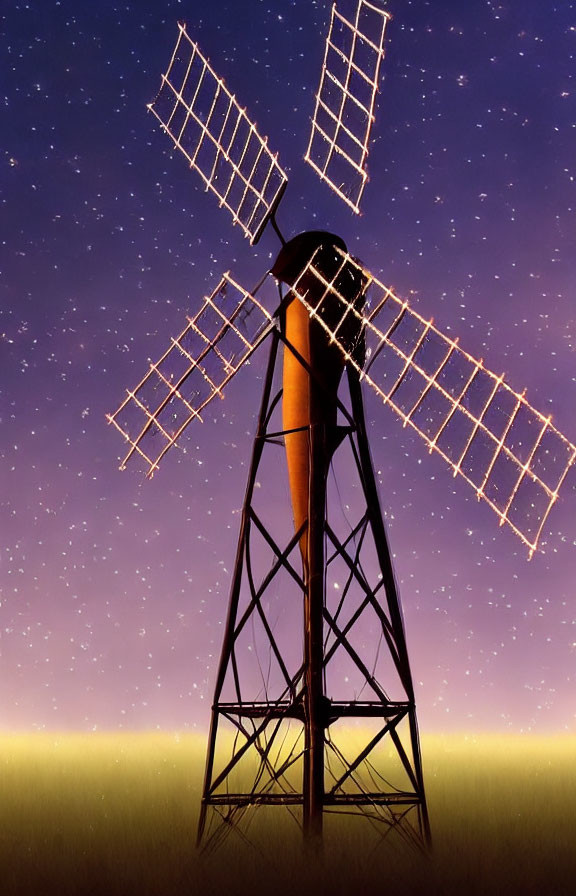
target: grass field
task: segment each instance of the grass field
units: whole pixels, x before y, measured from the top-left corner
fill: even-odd
[[[404,850],[391,840],[376,852],[369,851],[366,820],[354,820],[328,837],[323,863],[315,866],[303,856],[298,835],[284,819],[284,810],[276,809],[259,854],[233,836],[210,860],[196,854],[194,844],[206,738],[189,734],[0,735],[0,893],[4,896],[19,894],[110,894],[257,894],[272,891],[272,896],[306,893],[411,894],[572,894],[576,892],[576,738],[469,736],[423,737],[423,755],[434,845],[432,857],[424,858]]]

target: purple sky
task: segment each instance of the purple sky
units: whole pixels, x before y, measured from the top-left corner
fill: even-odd
[[[3,46],[0,265],[0,484],[0,729],[206,728],[213,689],[265,353],[240,376],[203,426],[192,428],[152,481],[116,470],[123,443],[104,420],[185,321],[228,268],[246,285],[255,284],[278,249],[271,232],[254,251],[171,148],[145,107],[159,89],[181,19],[278,151],[291,179],[278,219],[287,236],[312,227],[338,231],[367,266],[469,351],[507,379],[574,441],[576,437],[576,252],[576,5],[570,1],[392,0],[388,47],[362,218],[355,218],[302,161],[320,68],[329,3],[312,0],[186,0],[80,3],[69,0],[16,0],[0,13]],[[528,562],[522,544],[400,424],[388,410],[369,401],[370,433],[402,596],[422,730],[576,731],[575,477],[567,480],[542,542],[544,551]]]

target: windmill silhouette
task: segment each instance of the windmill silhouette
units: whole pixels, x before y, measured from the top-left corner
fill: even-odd
[[[198,838],[205,846],[216,846],[230,830],[244,831],[254,818],[253,807],[285,805],[312,840],[319,841],[326,812],[364,814],[384,835],[393,830],[415,845],[427,843],[429,832],[414,693],[400,603],[370,453],[363,407],[362,383],[368,387],[497,514],[500,524],[510,526],[532,555],[576,453],[576,447],[517,392],[419,314],[351,256],[339,236],[316,230],[285,240],[275,218],[287,186],[287,176],[246,113],[180,23],[176,45],[157,98],[149,107],[173,142],[254,246],[269,223],[283,244],[278,257],[255,288],[248,290],[227,272],[183,330],[109,418],[130,445],[123,462],[144,460],[150,477],[187,427],[224,388],[266,339],[270,350],[244,503],[222,652],[216,682]],[[367,179],[366,163],[389,15],[378,0],[349,0],[353,15],[343,14],[344,3],[333,4],[306,159],[319,176],[357,214]],[[353,489],[349,506],[335,500],[344,487]],[[269,287],[277,285],[280,297],[271,299]],[[285,502],[278,483],[285,473]],[[301,638],[301,653],[295,658],[294,643]]]

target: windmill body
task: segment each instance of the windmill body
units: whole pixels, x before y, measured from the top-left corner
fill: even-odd
[[[368,446],[360,386],[354,368],[346,367],[349,396],[345,404],[336,389],[342,370],[334,365],[327,380],[325,366],[315,370],[314,361],[332,348],[321,327],[309,333],[300,317],[295,328],[303,350],[311,346],[311,365],[287,338],[290,327],[274,330],[244,504],[222,652],[212,708],[212,716],[198,842],[212,849],[233,829],[248,830],[254,807],[303,807],[297,820],[309,841],[319,844],[325,813],[339,811],[367,816],[383,837],[393,830],[410,844],[420,848],[430,839],[413,687],[398,594]],[[336,528],[327,494],[328,465],[348,444],[353,464],[338,485],[343,489],[351,483],[361,495],[353,527]],[[277,535],[268,512],[266,496],[272,493],[267,456],[280,450],[287,456],[272,462],[272,477],[279,476],[278,461],[288,467],[292,507],[287,500],[282,511],[295,522],[289,534]],[[245,652],[257,649],[273,668],[260,688],[250,676]],[[291,397],[284,408],[287,389],[302,389],[306,396],[298,421],[291,418]],[[296,610],[288,630],[282,632],[273,606],[276,599]],[[351,724],[362,725],[363,741],[350,752],[346,728]],[[262,573],[256,557],[262,538],[271,549],[272,561]],[[373,632],[373,650],[366,650],[358,634],[367,616]],[[291,663],[286,638],[301,645],[301,662]],[[340,667],[345,657],[354,686],[343,688]],[[341,593],[328,589],[335,577],[344,582]],[[247,766],[246,777],[238,789],[238,769]],[[290,353],[301,372],[285,362]],[[374,785],[374,767],[383,761]],[[283,374],[280,388],[277,383],[279,367]]]
[[[500,524],[509,526],[532,554],[576,453],[576,447],[518,392],[415,311],[349,254],[341,238],[322,231],[303,233],[286,242],[275,219],[288,179],[268,144],[182,25],[159,95],[150,108],[176,147],[254,245],[270,222],[283,244],[277,259],[256,287],[248,291],[227,272],[165,352],[109,418],[129,444],[124,462],[143,459],[151,476],[164,456],[264,342],[271,346],[244,503],[221,659],[215,689],[199,835],[203,842],[214,845],[256,806],[301,806],[304,832],[318,839],[325,811],[354,809],[421,846],[429,835],[412,680],[399,599],[370,455],[361,389],[368,388],[494,511]],[[345,15],[341,3],[333,3],[306,161],[355,213],[367,181],[366,163],[389,16],[379,0],[347,0]],[[290,496],[290,532],[278,538],[256,498],[256,485],[270,451],[284,450]],[[360,502],[358,516],[342,530],[334,523],[327,485],[330,465],[346,449]],[[288,634],[302,642],[302,662],[291,669],[269,609],[283,593],[301,615]],[[261,690],[247,693],[244,665],[252,648],[245,639],[258,628],[277,685],[263,679]],[[370,733],[352,756],[338,740],[339,725],[351,719],[364,721]],[[334,670],[343,657],[359,680],[354,695],[340,696]],[[260,296],[260,289],[272,279],[280,285],[280,305],[273,311]],[[367,645],[357,633],[368,616],[377,649],[373,663],[366,658]],[[272,556],[267,569],[258,570],[255,558],[258,539]],[[326,587],[336,568],[344,584],[337,598]],[[395,769],[382,775],[376,756],[383,748]],[[239,786],[234,778],[246,765],[251,784]],[[229,754],[219,759],[220,742]],[[221,736],[227,724],[233,739]]]

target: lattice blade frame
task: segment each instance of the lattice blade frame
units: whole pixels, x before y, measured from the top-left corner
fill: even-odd
[[[386,25],[391,17],[381,6],[367,0],[357,0],[355,17],[349,20],[339,11],[337,2],[333,6],[309,142],[305,159],[319,175],[357,215],[360,211],[360,202],[368,177],[366,166],[371,128],[374,121],[374,111],[384,51]]]
[[[530,557],[537,550],[543,527],[569,470],[576,460],[576,447],[552,424],[551,417],[541,414],[528,403],[524,393],[515,392],[504,380],[503,375],[496,375],[460,347],[457,340],[446,336],[346,253],[335,247],[341,258],[340,268],[329,281],[315,263],[316,251],[292,286],[310,314],[340,347],[348,363],[357,369],[360,376],[400,418],[405,426],[410,426],[425,442],[430,452],[437,452],[449,466],[454,476],[461,476],[494,511],[502,525],[507,524],[528,548]],[[367,363],[363,365],[339,340],[338,331],[352,314],[362,325],[367,345]],[[359,294],[343,296],[334,284],[350,281],[365,284],[363,291],[369,307],[363,312]],[[313,304],[308,300],[306,289],[298,284],[310,283],[310,276],[324,288],[314,290]],[[325,323],[326,307],[332,301],[331,323]],[[347,278],[343,272],[352,267],[356,278]],[[334,308],[338,308],[340,317],[334,323]]]
[[[277,155],[268,150],[267,138],[261,136],[253,123],[187,33],[185,24],[179,22],[179,34],[167,72],[162,77],[161,88],[155,100],[148,106],[175,145],[201,177],[207,190],[214,193],[253,245],[257,242],[266,224],[277,208],[286,186],[287,176],[278,163]]]
[[[126,397],[116,411],[108,416],[109,422],[115,426],[130,445],[121,465],[122,470],[133,457],[141,457],[148,466],[148,478],[153,475],[166,452],[174,445],[192,420],[202,420],[201,412],[214,397],[224,398],[222,391],[268,334],[274,323],[273,318],[256,297],[225,273],[215,290],[205,298],[201,308],[193,318],[189,318],[186,326],[156,363],[151,363],[149,369],[133,391],[128,390]]]

